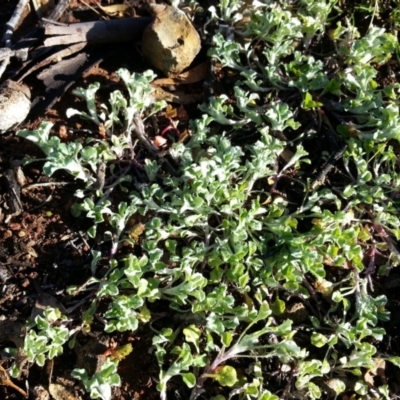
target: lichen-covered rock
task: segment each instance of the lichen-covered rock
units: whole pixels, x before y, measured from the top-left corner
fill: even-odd
[[[30,96],[31,97],[29,88],[24,84],[10,80],[6,80],[3,84],[0,85],[0,133],[3,133],[7,131],[25,120],[30,110],[31,106]]]
[[[201,43],[199,35],[189,19],[183,11],[171,6],[155,4],[150,4],[149,9],[156,19],[144,30],[142,41],[142,50],[143,54],[151,63],[156,68],[168,75],[173,75],[179,73],[190,65],[201,48]]]

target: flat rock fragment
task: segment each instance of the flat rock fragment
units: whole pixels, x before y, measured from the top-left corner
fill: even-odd
[[[51,396],[53,400],[81,400],[80,396],[76,396],[74,388],[74,381],[65,378],[58,377],[56,383],[50,383],[49,387],[49,391]]]

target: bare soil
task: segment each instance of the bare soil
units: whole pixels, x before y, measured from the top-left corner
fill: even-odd
[[[38,298],[32,279],[39,283],[44,291],[53,296],[67,308],[73,306],[77,300],[67,294],[66,287],[83,284],[90,276],[90,244],[85,239],[89,221],[71,216],[71,207],[74,202],[74,194],[79,184],[66,174],[57,173],[50,179],[42,174],[42,162],[38,161],[24,166],[23,170],[28,188],[22,191],[21,198],[23,211],[18,215],[9,215],[6,204],[8,188],[5,177],[0,178],[1,211],[0,218],[0,317],[27,321]],[[115,390],[114,398],[119,400],[138,399],[151,400],[160,398],[156,389],[158,366],[152,351],[151,338],[153,334],[149,327],[144,327],[133,333],[109,335],[117,343],[133,343],[133,352],[119,364],[119,373],[123,382],[122,387]],[[79,119],[67,120],[65,114],[67,108],[74,107],[78,101],[70,92],[76,86],[86,87],[89,82],[100,81],[105,87],[112,88],[116,83],[115,70],[122,67],[140,71],[146,68],[146,64],[140,57],[136,44],[132,44],[132,49],[128,48],[84,73],[55,105],[42,114],[30,117],[19,129],[37,127],[43,119],[52,121],[56,132],[66,125],[79,129]],[[31,399],[46,400],[45,395],[33,394],[33,389],[41,385],[48,387],[49,381],[56,382],[63,378],[68,378],[70,371],[75,368],[77,357],[73,350],[66,349],[64,355],[57,359],[53,365],[42,368],[33,366],[16,384],[23,388],[28,381]],[[392,316],[386,327],[387,334],[378,347],[382,353],[400,355],[400,319],[398,287],[387,289],[382,279],[374,281],[377,292],[384,292],[388,299],[388,308]],[[0,170],[1,174],[27,156],[40,158],[41,154],[36,146],[11,134],[0,136]],[[99,19],[99,15],[76,0],[71,2],[74,11],[66,13],[61,22],[75,22]],[[1,0],[0,5],[0,27],[4,26],[11,16],[19,0]],[[390,381],[392,391],[400,396],[400,377],[397,369],[388,367],[384,375],[374,378]],[[15,39],[31,32],[39,22],[32,11],[15,34]],[[158,329],[170,319],[171,311],[160,302],[152,305],[162,317],[153,327]],[[189,392],[179,379],[172,379],[170,386],[171,398],[177,398],[174,393],[179,393],[182,398],[188,398]],[[34,75],[26,79],[34,97],[42,92],[43,87]],[[78,337],[84,346],[89,342],[91,337],[103,334],[100,323],[94,323],[90,335]],[[6,386],[0,386],[0,398],[8,400],[21,398],[14,390]],[[76,381],[72,387],[75,396],[68,399],[90,399]],[[75,310],[68,317],[78,319],[82,309],[89,304],[90,299]],[[229,86],[236,77],[223,76],[224,91],[229,92]],[[221,392],[217,386],[209,386],[208,398]],[[197,112],[195,105],[186,107],[189,117],[194,118]],[[392,71],[382,69],[381,80],[392,77]],[[18,64],[12,63],[6,73],[11,75],[19,68]],[[400,272],[395,271],[391,276],[391,280],[400,279]],[[143,10],[140,2],[130,1],[139,10]],[[28,186],[48,182],[53,184],[46,186]],[[274,365],[266,365],[272,375]],[[279,188],[289,193],[294,188]],[[109,0],[102,3],[106,5],[114,2]],[[0,343],[4,348],[8,343]],[[96,4],[94,0],[86,2]],[[58,184],[66,181],[66,185]]]

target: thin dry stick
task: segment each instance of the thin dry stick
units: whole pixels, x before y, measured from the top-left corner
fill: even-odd
[[[27,393],[23,390],[14,384],[11,380],[6,370],[0,365],[0,385],[7,386],[12,388],[19,392],[24,398],[27,398]]]
[[[49,19],[48,20],[54,21],[58,21],[69,6],[70,4],[70,0],[59,0],[58,4],[56,6],[47,17]]]
[[[2,42],[4,42],[6,47],[10,47],[11,45],[11,39],[14,31],[19,24],[22,17],[22,14],[24,10],[28,4],[29,0],[20,0],[11,18],[7,24],[6,25],[7,29],[2,38]]]
[[[50,56],[46,58],[42,61],[35,64],[22,75],[18,80],[19,82],[23,80],[26,76],[31,74],[35,71],[47,65],[57,61],[58,63],[62,59],[77,53],[85,47],[87,43],[76,43],[78,44],[71,45],[54,53]]]
[[[6,48],[11,48],[11,39],[13,35],[15,29],[19,24],[21,20],[23,12],[28,4],[29,0],[20,0],[10,20],[6,25],[6,30],[2,38],[2,42],[3,42]],[[11,55],[7,55],[3,60],[0,66],[0,79],[3,74],[10,61]]]
[[[22,190],[29,190],[38,187],[58,186],[69,185],[73,184],[73,182],[72,182],[44,182],[40,183],[36,183],[27,185],[23,187],[22,186]]]

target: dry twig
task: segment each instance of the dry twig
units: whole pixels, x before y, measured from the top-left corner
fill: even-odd
[[[2,42],[3,42],[6,48],[11,49],[11,39],[13,35],[14,31],[21,21],[23,12],[28,4],[29,0],[20,0],[10,20],[6,25],[6,30],[2,38]],[[11,54],[7,54],[4,58],[0,66],[0,79],[3,74],[10,61]]]

